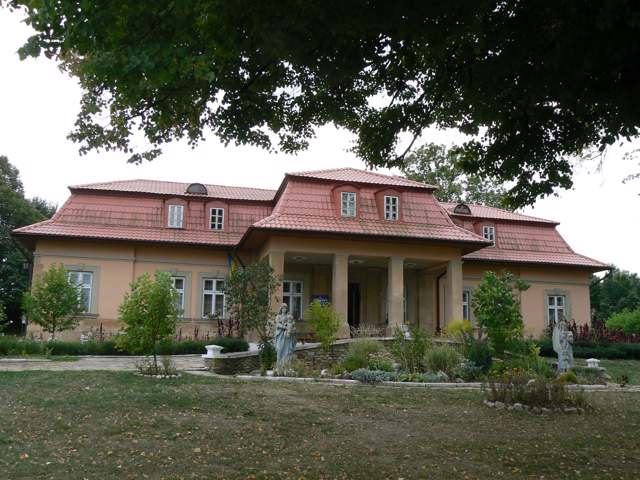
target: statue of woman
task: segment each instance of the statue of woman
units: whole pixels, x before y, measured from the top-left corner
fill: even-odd
[[[287,305],[283,303],[280,308],[275,323],[275,332],[274,336],[276,353],[277,353],[276,372],[282,374],[286,372],[295,354],[296,338],[296,333],[295,322],[293,316],[289,314]]]
[[[569,329],[565,319],[561,319],[556,322],[553,329],[552,344],[554,350],[558,356],[558,372],[562,373],[573,367],[573,354],[572,350],[573,334]]]

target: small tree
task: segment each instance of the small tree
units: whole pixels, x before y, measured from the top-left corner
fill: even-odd
[[[37,324],[46,332],[50,334],[51,341],[55,339],[55,333],[74,328],[78,323],[78,315],[82,310],[79,299],[80,292],[77,286],[70,282],[68,272],[63,265],[52,264],[49,269],[35,279],[31,291],[24,294],[23,301],[23,306],[29,320]]]
[[[627,335],[640,334],[640,308],[632,310],[625,309],[621,312],[613,314],[606,322],[607,328],[624,332]]]
[[[340,320],[334,311],[330,303],[318,300],[314,300],[310,304],[305,314],[305,318],[313,329],[320,342],[321,348],[326,351],[330,349],[332,344],[337,338],[340,327]]]
[[[262,342],[269,342],[273,335],[272,320],[274,315],[271,309],[271,301],[273,294],[282,282],[265,259],[248,265],[243,268],[233,267],[225,279],[225,299],[228,315],[238,323],[241,337],[249,330],[255,330]]]
[[[501,275],[488,271],[474,292],[472,303],[473,310],[478,323],[484,328],[497,355],[503,355],[507,341],[523,337],[523,322],[520,310],[520,303],[515,293],[517,291],[524,291],[530,287],[521,280],[515,280],[512,274],[506,272]]]
[[[163,341],[171,338],[175,332],[177,321],[177,311],[176,307],[177,293],[172,284],[170,275],[165,272],[156,271],[154,280],[149,274],[144,274],[131,283],[130,292],[126,294],[123,302],[119,308],[119,318],[124,323],[124,328],[117,338],[119,348],[147,355],[153,355],[153,370],[158,371],[157,356],[158,345]]]

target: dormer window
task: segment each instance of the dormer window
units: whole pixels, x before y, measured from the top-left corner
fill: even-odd
[[[484,226],[483,227],[483,236],[485,239],[491,241],[495,246],[495,227],[486,225]]]
[[[341,213],[343,217],[356,217],[356,192],[341,192]]]
[[[224,208],[210,208],[210,228],[213,230],[223,230],[224,226]]]
[[[471,211],[469,206],[463,203],[459,203],[461,204],[456,205],[454,209],[454,214],[458,214],[471,215]]]
[[[168,212],[168,228],[182,228],[183,226],[184,207],[181,205],[169,205]]]
[[[187,188],[186,193],[188,194],[203,195],[207,195],[208,192],[206,187],[202,184],[198,183],[191,183]]]
[[[384,196],[384,216],[385,220],[398,220],[399,216],[399,196]]]

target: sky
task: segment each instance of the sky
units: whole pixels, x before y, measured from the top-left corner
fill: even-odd
[[[136,178],[271,188],[276,189],[286,172],[342,167],[366,168],[349,150],[354,138],[349,132],[329,126],[319,128],[308,150],[297,155],[271,154],[254,147],[224,145],[212,134],[206,135],[206,140],[193,150],[182,141],[166,146],[160,159],[138,165],[127,164],[125,154],[114,152],[79,155],[78,146],[66,138],[72,129],[79,107],[81,90],[76,80],[59,71],[54,61],[42,58],[20,61],[16,51],[33,32],[21,20],[21,14],[0,8],[0,155],[6,155],[20,171],[27,196],[38,196],[61,205],[69,195],[67,185]],[[559,231],[576,252],[640,274],[640,251],[638,239],[640,232],[640,180],[623,183],[625,177],[640,170],[639,161],[623,161],[624,153],[640,147],[640,140],[609,149],[600,170],[593,164],[581,167],[575,172],[573,189],[538,201],[522,211],[528,214],[560,221]],[[428,129],[421,137],[421,143],[434,142],[452,145],[461,141],[463,137],[455,131]],[[382,173],[398,173],[386,170],[378,170]]]

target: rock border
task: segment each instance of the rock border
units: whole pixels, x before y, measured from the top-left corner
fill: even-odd
[[[499,401],[490,401],[486,399],[482,401],[485,406],[498,410],[515,411],[520,411],[535,414],[549,414],[554,413],[577,414],[584,414],[589,410],[582,407],[557,407],[553,408],[539,407],[535,407],[517,402],[509,405]]]

